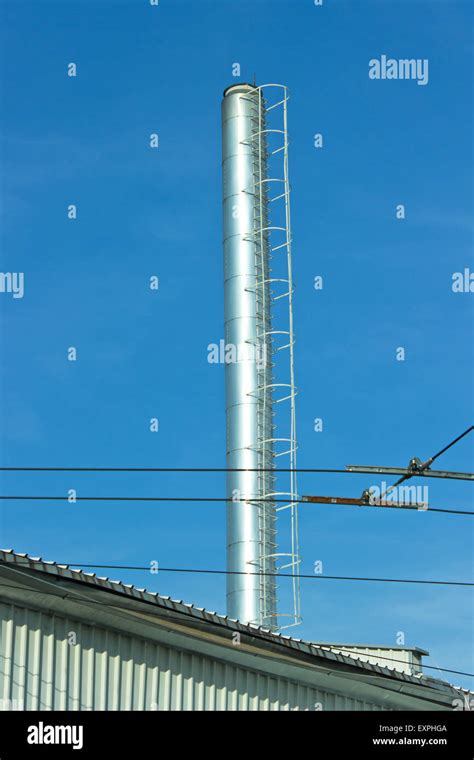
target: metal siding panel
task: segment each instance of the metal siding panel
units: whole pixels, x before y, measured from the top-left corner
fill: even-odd
[[[266,697],[268,691],[269,677],[265,674],[257,673],[255,677],[255,698],[254,707],[249,709],[263,710],[263,697]],[[276,689],[275,688],[278,704],[279,702],[279,696],[278,679],[275,677]],[[271,709],[270,703],[266,709],[266,710]]]
[[[304,687],[299,684],[295,684],[295,704],[299,706],[294,709],[300,709],[304,710],[306,703],[304,692]]]
[[[0,698],[4,703],[11,698],[10,688],[11,686],[11,672],[13,661],[13,655],[12,648],[14,624],[13,621],[13,609],[11,606],[3,605],[4,609],[2,616],[1,627],[0,667],[0,676],[2,677],[0,694]]]
[[[239,667],[237,677],[238,681],[238,710],[249,710],[249,697],[247,687],[247,672]]]
[[[110,630],[107,633],[106,643],[107,645],[107,676],[105,686],[105,700],[108,710],[118,710],[120,704],[121,682],[121,664],[120,653],[121,635],[117,632]]]
[[[215,662],[212,660],[207,661],[203,659],[203,664],[205,676],[204,681],[204,689],[205,699],[204,710],[215,710],[215,691],[214,674]]]
[[[159,654],[159,679],[158,702],[158,710],[169,710],[170,700],[170,695],[171,683],[169,665],[169,650],[165,647],[160,647]]]
[[[182,698],[182,710],[189,711],[193,709],[193,689],[192,666],[192,662],[193,658],[192,654],[182,652],[182,671],[183,675]]]
[[[238,707],[237,673],[239,673],[235,667],[230,665],[226,665],[227,696],[226,707],[227,711],[236,711]]]
[[[54,676],[53,667],[54,645],[53,618],[45,613],[41,622],[43,632],[41,654],[40,658],[41,662],[41,673],[40,710],[47,710],[52,709],[53,701],[53,682]]]
[[[288,682],[282,679],[278,679],[279,704],[279,709],[283,711],[289,711],[289,695]]]
[[[270,702],[270,710],[274,711],[279,709],[278,694],[278,682],[275,678],[270,676],[268,679],[268,690]]]
[[[122,671],[121,694],[121,705],[120,709],[125,710],[131,710],[133,705],[133,661],[132,656],[133,640],[124,636],[122,639],[122,644],[123,650],[121,667]]]
[[[183,682],[181,668],[181,651],[170,649],[170,671],[171,687],[170,704],[168,709],[173,710],[182,710],[182,694]]]
[[[22,698],[25,692],[26,666],[26,652],[27,630],[25,619],[26,615],[24,609],[19,609],[17,615],[17,619],[14,631],[13,644],[13,658],[12,681],[12,698],[16,700]]]
[[[227,688],[226,683],[226,665],[221,662],[216,662],[215,667],[216,698],[216,710],[221,711],[226,709]]]
[[[307,688],[307,710],[323,712],[327,707],[327,692],[317,689],[313,689]]]
[[[324,710],[342,709],[361,710],[388,710],[386,704],[363,701],[311,688],[306,685],[237,666],[232,663],[181,651],[164,645],[53,615],[0,603],[2,641],[0,698],[24,700],[26,709],[136,709],[253,710],[314,710],[317,702],[321,702]],[[76,644],[67,643],[70,630],[76,633]]]
[[[309,702],[311,698],[308,688],[305,685],[299,684],[297,686],[297,701],[299,706],[298,709],[305,711],[309,711]]]
[[[25,709],[32,710],[38,709],[39,704],[40,682],[40,666],[39,655],[41,647],[41,631],[39,626],[29,626],[28,631],[28,663],[27,667],[28,679],[26,694]]]
[[[316,711],[320,712],[327,709],[327,696],[326,692],[322,692],[311,688],[306,685],[304,687],[305,692],[304,703],[304,711]]]
[[[150,660],[148,664],[148,670],[146,686],[146,696],[145,698],[147,710],[158,710],[158,653],[156,647],[150,648]]]
[[[288,682],[288,702],[289,710],[293,711],[298,709],[297,704],[298,704],[297,699],[297,684],[292,682]]]
[[[93,695],[94,673],[94,651],[90,629],[84,626],[83,635],[81,670],[81,710],[93,710]]]
[[[133,639],[132,657],[133,661],[133,683],[132,710],[141,710],[145,709],[146,679],[146,674],[147,643],[140,639]]]
[[[76,710],[80,709],[81,685],[81,681],[82,635],[83,626],[80,623],[75,625],[77,633],[76,643],[69,648],[68,675],[69,690],[68,695],[68,710]]]
[[[108,709],[107,691],[108,669],[108,631],[101,635],[96,631],[96,636],[98,640],[95,650],[94,665],[94,670],[95,674],[94,681],[94,710],[104,710]]]
[[[268,677],[264,675],[259,676],[260,682],[259,686],[260,688],[260,696],[259,709],[262,711],[270,711],[270,701],[268,693]]]
[[[68,654],[67,649],[68,647],[66,625],[67,620],[59,618],[55,618],[54,623],[54,640],[55,644],[54,651],[54,673],[55,673],[53,693],[54,709],[63,710],[67,708],[67,662]]]
[[[194,709],[200,711],[204,710],[204,687],[203,664],[203,659],[198,655],[193,656],[193,667],[194,689]]]
[[[247,710],[258,710],[258,697],[257,682],[258,674],[251,671],[247,671],[247,681],[248,703]]]

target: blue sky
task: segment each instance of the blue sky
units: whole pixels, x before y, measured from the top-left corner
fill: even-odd
[[[236,2],[161,0],[158,8],[144,2],[37,2],[2,2],[1,269],[26,273],[23,299],[1,293],[1,461],[4,466],[225,466],[224,368],[207,363],[207,345],[223,337],[223,283],[221,237],[220,104],[223,88],[236,81],[282,82],[290,88],[289,126],[294,248],[296,363],[300,467],[342,467],[350,463],[404,466],[412,456],[428,457],[473,422],[472,293],[452,293],[452,273],[472,268],[472,9],[468,2],[329,2],[316,8],[311,0]],[[163,567],[225,567],[225,510],[219,504],[49,503],[37,501],[1,504],[0,545],[63,562],[146,565],[155,558]],[[303,506],[299,515],[303,573],[322,560],[325,574],[460,580],[472,579],[472,518],[432,514]],[[473,605],[471,589],[309,580],[302,583],[303,624],[294,635],[315,640],[394,644],[398,633],[432,653],[428,664],[472,672]],[[224,496],[224,475],[6,474],[1,477],[2,494],[62,495],[71,487],[83,495]],[[109,575],[225,613],[225,578],[121,571]],[[382,56],[429,59],[429,83],[369,80],[368,61]],[[375,481],[369,476],[300,475],[299,492],[356,496]],[[431,506],[472,509],[472,486],[463,482],[429,481]],[[437,462],[445,469],[472,471],[472,442],[467,438]],[[147,287],[150,275],[160,276],[158,293]],[[151,132],[159,133],[160,148],[148,148]],[[324,149],[313,147],[313,134],[323,133]],[[65,75],[70,61],[78,64],[77,78]],[[406,205],[406,219],[397,221],[394,208]],[[314,291],[314,276],[324,276],[324,290]],[[66,361],[69,346],[77,347],[77,362]],[[149,432],[150,417],[159,418],[159,433]],[[323,417],[324,432],[314,433],[314,418]],[[241,63],[241,80],[231,77],[234,62]],[[68,220],[66,210],[76,203],[78,219]],[[395,361],[398,346],[405,347],[406,361]],[[452,683],[469,685],[469,679],[451,676]]]

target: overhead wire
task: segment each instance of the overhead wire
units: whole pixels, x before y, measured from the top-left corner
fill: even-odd
[[[432,463],[444,453],[466,436],[474,429],[474,425],[470,425],[466,430],[451,441],[436,453],[430,457],[423,463],[417,464],[413,468],[403,475],[391,486],[382,494],[381,498],[382,498],[392,491],[402,483],[409,479],[418,475],[426,476],[429,472],[429,468]]]
[[[319,580],[332,580],[395,583],[400,583],[468,587],[474,586],[474,582],[466,581],[455,581],[387,578],[344,576],[335,576],[316,574],[278,573],[254,571],[232,571],[220,569],[200,568],[162,567],[158,565],[157,572],[192,574],[228,575],[265,576],[272,576],[280,578],[296,578]],[[80,568],[117,569],[132,571],[145,571],[150,572],[150,566],[102,564],[67,562],[57,562],[54,564]],[[28,562],[42,563],[42,560],[28,558]]]
[[[64,501],[72,504],[78,501],[110,501],[125,502],[198,503],[240,503],[245,504],[262,503],[285,504],[311,504],[317,506],[328,506],[366,507],[380,511],[386,509],[395,509],[473,516],[474,511],[457,509],[437,508],[419,504],[372,504],[361,501],[356,504],[351,501],[345,503],[341,500],[345,497],[337,497],[339,501],[332,501],[333,497],[319,497],[327,498],[327,502],[313,502],[311,497],[303,496],[298,499],[284,499],[244,498],[238,499],[222,497],[162,496],[80,496],[76,494],[74,496],[62,495],[47,496],[43,495],[0,495],[0,501]]]

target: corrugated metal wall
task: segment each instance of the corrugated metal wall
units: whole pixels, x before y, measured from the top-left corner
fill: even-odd
[[[4,708],[42,710],[278,710],[382,710],[382,706],[307,687],[303,684],[237,667],[233,664],[182,651],[149,641],[121,634],[95,626],[86,625],[70,619],[0,602],[0,696]]]

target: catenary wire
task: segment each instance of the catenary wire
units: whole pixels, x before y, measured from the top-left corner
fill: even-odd
[[[348,474],[354,475],[367,474],[374,474],[374,467],[360,467],[356,470],[336,468],[241,468],[213,467],[53,467],[27,466],[21,467],[5,466],[0,468],[0,472],[113,472],[136,473],[217,473],[240,472],[270,472],[274,474],[283,473]],[[428,470],[419,473],[406,471],[412,477],[418,475],[428,478],[436,478],[464,480],[470,481],[474,479],[474,473],[452,472],[432,473]],[[393,468],[387,469],[383,467],[377,467],[377,474],[393,474]]]
[[[313,574],[280,573],[245,571],[234,571],[205,568],[186,568],[164,567],[158,566],[158,572],[197,574],[223,575],[270,576],[280,578],[294,578],[320,580],[332,580],[399,583],[469,587],[474,586],[474,582],[413,579],[378,578],[370,577],[336,576]],[[135,566],[68,562],[67,562],[56,562],[57,565],[64,565],[70,567],[84,568],[119,569],[134,571],[150,571],[150,566]],[[42,560],[29,559],[30,562],[42,563]]]
[[[418,475],[423,476],[429,472],[430,465],[440,456],[466,436],[474,429],[474,425],[472,425],[432,456],[427,459],[427,460],[417,467],[401,476],[395,483],[386,490],[382,496],[384,496],[389,493],[402,483],[409,479]]]
[[[304,497],[300,499],[263,499],[259,498],[243,499],[235,499],[223,497],[190,497],[172,496],[168,497],[150,496],[75,496],[69,500],[69,496],[0,495],[0,500],[7,501],[65,501],[72,503],[79,501],[126,501],[149,502],[214,503],[262,503],[285,504],[310,504],[314,506],[329,506],[333,507],[344,506],[360,508],[367,507],[380,510],[387,509],[396,509],[462,515],[474,516],[474,511],[428,507],[420,505],[387,505],[370,504],[362,502],[360,504],[331,502],[328,496],[328,503],[320,503],[312,502]]]

